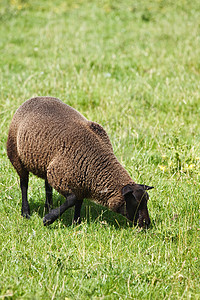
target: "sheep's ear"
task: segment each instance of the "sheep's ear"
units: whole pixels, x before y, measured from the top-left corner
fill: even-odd
[[[126,202],[126,206],[127,218],[133,222],[137,214],[138,204],[135,197],[133,193],[133,187],[129,185],[125,185],[122,190],[122,194],[124,197]]]
[[[140,186],[145,190],[149,190],[155,188],[152,186],[143,185],[139,184],[139,186]]]
[[[122,195],[124,196],[130,193],[132,194],[133,192],[133,190],[131,186],[129,185],[127,185],[123,187],[122,190]]]

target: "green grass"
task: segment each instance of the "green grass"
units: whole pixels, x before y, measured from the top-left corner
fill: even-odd
[[[182,0],[178,1],[146,0],[138,1],[98,0],[60,1],[2,0],[0,6],[0,145],[0,299],[200,299],[199,273],[200,193],[200,117],[200,42],[199,1]],[[116,155],[136,182],[155,186],[154,190],[150,191],[149,210],[152,222],[151,228],[147,231],[131,227],[124,218],[86,200],[82,210],[83,223],[79,226],[72,227],[73,209],[69,210],[49,228],[43,227],[42,220],[44,205],[44,182],[34,176],[30,177],[29,194],[32,216],[30,220],[25,220],[20,216],[21,204],[19,180],[6,155],[6,142],[9,124],[16,109],[27,99],[37,95],[50,95],[61,99],[74,107],[88,118],[102,124],[110,136]],[[64,199],[54,192],[54,200],[57,204]]]

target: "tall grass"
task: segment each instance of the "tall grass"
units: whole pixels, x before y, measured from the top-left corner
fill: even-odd
[[[199,299],[200,292],[199,281],[199,229],[199,209],[200,123],[199,119],[200,107],[200,88],[199,1],[128,1],[108,0],[96,1],[56,1],[3,0],[0,5],[0,87],[1,91],[0,110],[0,174],[0,298],[5,299],[191,299]],[[78,110],[88,118],[102,124],[110,136],[116,155],[136,182],[154,185],[155,189],[150,191],[149,210],[153,226],[146,232],[130,226],[124,218],[86,200],[82,210],[83,223],[79,226],[72,226],[73,209],[69,210],[49,228],[43,227],[42,222],[44,207],[44,182],[31,175],[29,189],[29,198],[32,214],[31,219],[27,221],[20,216],[21,197],[18,176],[7,159],[6,146],[8,127],[15,110],[27,99],[37,95],[50,95],[61,99]],[[64,200],[55,191],[54,196],[55,206]]]

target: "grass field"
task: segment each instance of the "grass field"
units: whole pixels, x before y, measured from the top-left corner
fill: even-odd
[[[200,14],[199,1],[146,0],[136,1],[103,0],[55,1],[2,0],[0,6],[0,170],[1,175],[0,188],[0,299],[200,299],[200,260],[199,256],[200,242],[200,109]],[[44,209],[44,182],[34,176],[30,177],[29,196],[32,215],[30,221],[21,218],[21,196],[18,177],[7,158],[6,143],[9,124],[16,109],[27,99],[37,95],[50,95],[61,99],[78,110],[88,118],[103,125],[111,139],[115,154],[136,182],[154,186],[148,204],[152,224],[150,230],[141,230],[130,226],[124,218],[86,200],[82,209],[83,223],[78,226],[72,226],[73,209],[68,211],[50,227],[43,227],[42,220]],[[55,191],[54,196],[55,205],[64,200]]]

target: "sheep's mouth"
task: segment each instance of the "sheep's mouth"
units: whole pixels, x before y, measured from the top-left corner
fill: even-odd
[[[145,211],[145,212],[141,210],[139,210],[138,217],[136,221],[137,222],[139,227],[144,228],[149,228],[150,224],[150,219],[148,213],[148,211]]]
[[[134,226],[138,226],[137,225],[142,228],[149,228],[151,222],[149,217],[148,210],[144,209],[144,210],[136,208],[135,212],[132,212],[131,216],[126,209],[126,207],[124,205],[120,207],[117,212],[121,214],[127,218],[129,220],[134,223]]]
[[[141,210],[137,210],[132,218],[131,218],[128,216],[126,217],[134,223],[134,226],[138,226],[137,225],[141,228],[149,228],[151,221],[150,223],[150,219],[148,213],[149,212],[145,212]]]

